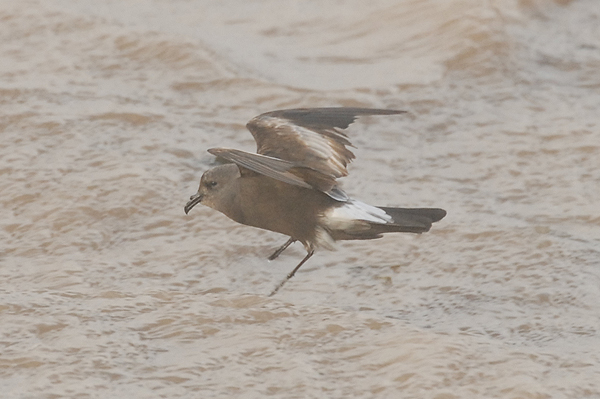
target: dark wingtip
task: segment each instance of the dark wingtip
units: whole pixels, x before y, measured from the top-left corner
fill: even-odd
[[[276,110],[261,114],[248,122],[247,126],[250,131],[261,127],[253,125],[260,124],[260,119],[271,117],[282,118],[286,119],[295,124],[309,128],[325,129],[335,127],[344,130],[360,116],[401,114],[408,112],[403,110],[373,108],[355,107],[323,107],[321,108],[300,108]]]

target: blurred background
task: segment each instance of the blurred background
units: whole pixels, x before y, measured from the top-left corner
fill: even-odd
[[[4,398],[187,398],[191,397],[380,398],[596,398],[600,396],[600,143],[600,5],[597,0],[372,0],[279,1],[107,0],[0,0],[0,385]],[[274,298],[265,297],[306,253],[297,243],[272,263],[265,258],[288,238],[237,224],[207,207],[196,207],[187,217],[182,210],[204,171],[216,164],[206,148],[223,146],[253,151],[256,145],[244,126],[251,117],[274,109],[325,106],[381,107],[407,110],[405,115],[362,118],[347,131],[358,155],[343,183],[348,194],[374,205],[445,208],[449,215],[424,235],[389,235],[376,241],[340,243],[338,252],[319,251]]]

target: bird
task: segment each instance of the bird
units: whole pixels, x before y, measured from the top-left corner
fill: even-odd
[[[307,254],[268,296],[273,296],[313,255],[316,249],[334,249],[334,242],[341,240],[366,240],[380,238],[384,233],[400,232],[421,234],[430,230],[432,224],[446,216],[446,211],[438,208],[408,208],[373,206],[348,196],[336,180],[348,175],[347,165],[356,157],[348,147],[353,147],[345,131],[360,115],[393,115],[406,113],[402,110],[349,107],[331,107],[327,108],[301,108],[277,110],[260,114],[249,121],[246,126],[255,139],[257,147],[256,153],[226,148],[210,148],[208,152],[229,162],[212,168],[202,174],[198,190],[183,207],[186,216],[196,204],[202,204],[222,213],[238,223],[279,233],[290,238],[267,258],[272,261],[297,240],[303,244]]]

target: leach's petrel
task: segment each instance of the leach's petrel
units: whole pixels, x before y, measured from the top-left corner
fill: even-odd
[[[335,240],[378,239],[383,233],[394,232],[422,233],[428,231],[433,223],[442,219],[446,214],[446,210],[434,208],[409,208],[375,207],[351,198],[337,185],[336,179],[347,175],[347,165],[355,156],[347,147],[352,146],[344,131],[359,115],[390,115],[406,112],[395,110],[341,107],[343,108],[314,108],[279,110],[262,114],[249,121],[246,125],[257,143],[257,154],[233,149],[213,148],[209,152],[234,163],[214,167],[202,175],[198,191],[184,207],[186,215],[198,202],[221,212],[236,222],[280,233],[289,236],[289,240],[268,258],[275,259],[293,242],[300,240],[308,254],[269,295],[275,294],[313,254],[317,247],[332,249]]]

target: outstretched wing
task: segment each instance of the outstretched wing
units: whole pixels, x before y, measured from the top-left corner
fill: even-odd
[[[352,145],[343,131],[360,115],[386,115],[402,113],[406,111],[362,108],[305,108],[273,111],[259,115],[248,122],[247,126],[257,142],[257,154],[232,149],[216,148],[208,150],[211,154],[221,157],[237,164],[242,174],[258,173],[289,184],[321,191],[337,201],[348,201],[348,196],[336,186],[336,179],[348,175],[346,165],[354,158],[354,154],[346,147]]]
[[[257,144],[257,153],[267,156],[292,162],[298,166],[306,167],[331,177],[333,180],[347,175],[347,164],[354,159],[354,155],[347,147],[352,145],[342,130],[348,127],[359,115],[386,115],[402,113],[406,111],[378,109],[341,107],[339,108],[308,108],[281,110],[264,113],[254,118],[247,123],[247,127],[254,137]]]

